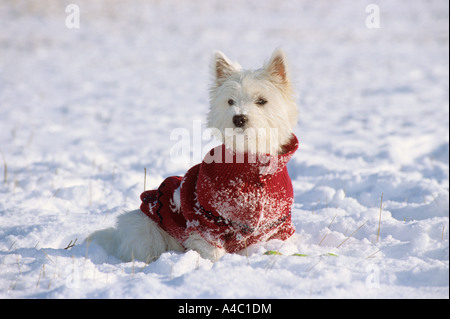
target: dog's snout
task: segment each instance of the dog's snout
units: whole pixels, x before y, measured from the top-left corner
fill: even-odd
[[[236,127],[243,127],[248,121],[248,117],[245,115],[235,115],[233,118],[233,122]]]

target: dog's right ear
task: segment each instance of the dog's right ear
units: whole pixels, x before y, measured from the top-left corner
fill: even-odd
[[[239,64],[235,62],[231,62],[222,52],[216,50],[214,57],[213,70],[215,77],[216,84],[219,86],[229,77],[234,74],[240,72],[241,68]]]
[[[265,67],[272,79],[273,79],[277,82],[284,84],[289,84],[289,79],[287,69],[286,56],[283,50],[277,48],[273,53],[271,58],[268,63],[265,64]]]

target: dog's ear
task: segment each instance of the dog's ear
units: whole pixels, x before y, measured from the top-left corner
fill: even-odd
[[[241,70],[241,66],[238,63],[232,62],[221,52],[217,51],[214,56],[214,60],[213,69],[217,85],[221,85],[227,78],[234,74],[239,72]]]
[[[273,79],[283,84],[288,84],[289,80],[287,66],[286,56],[283,50],[277,48],[273,53],[268,63],[266,63],[265,68],[266,70]]]

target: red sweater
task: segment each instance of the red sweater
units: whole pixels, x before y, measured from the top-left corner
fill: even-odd
[[[256,155],[234,154],[222,145],[211,150],[201,163],[191,168],[184,177],[174,176],[166,178],[157,190],[144,191],[141,195],[142,203],[140,209],[182,244],[188,237],[191,232],[197,232],[207,241],[217,247],[223,248],[230,253],[237,252],[254,243],[271,239],[287,239],[294,233],[295,229],[291,221],[291,207],[293,203],[293,189],[286,165],[298,147],[298,139],[293,134],[284,154],[260,159]]]

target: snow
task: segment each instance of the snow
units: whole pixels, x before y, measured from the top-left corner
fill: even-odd
[[[448,1],[277,1],[173,1],[15,1],[9,0],[0,2],[0,286],[0,298],[449,298],[449,96]],[[212,147],[210,141],[202,140],[197,123],[205,123],[208,103],[209,65],[214,50],[220,50],[246,67],[258,68],[279,45],[285,49],[290,62],[292,79],[298,92],[300,119],[296,132],[301,146],[288,164],[296,196],[292,214],[297,236],[289,242],[273,241],[248,247],[247,254],[229,254],[214,264],[193,252],[182,253],[168,252],[149,265],[139,261],[125,263],[107,255],[101,247],[82,243],[92,231],[113,226],[117,215],[140,206],[139,195],[144,189],[144,167],[147,171],[146,189],[157,187],[166,176],[182,175]],[[176,128],[188,131],[191,154],[171,160],[172,149],[179,141],[172,133]],[[66,6],[72,2],[80,8],[80,28],[66,28]],[[380,29],[366,27],[367,7],[371,2],[379,6]],[[283,255],[263,255],[266,250],[277,250]]]

